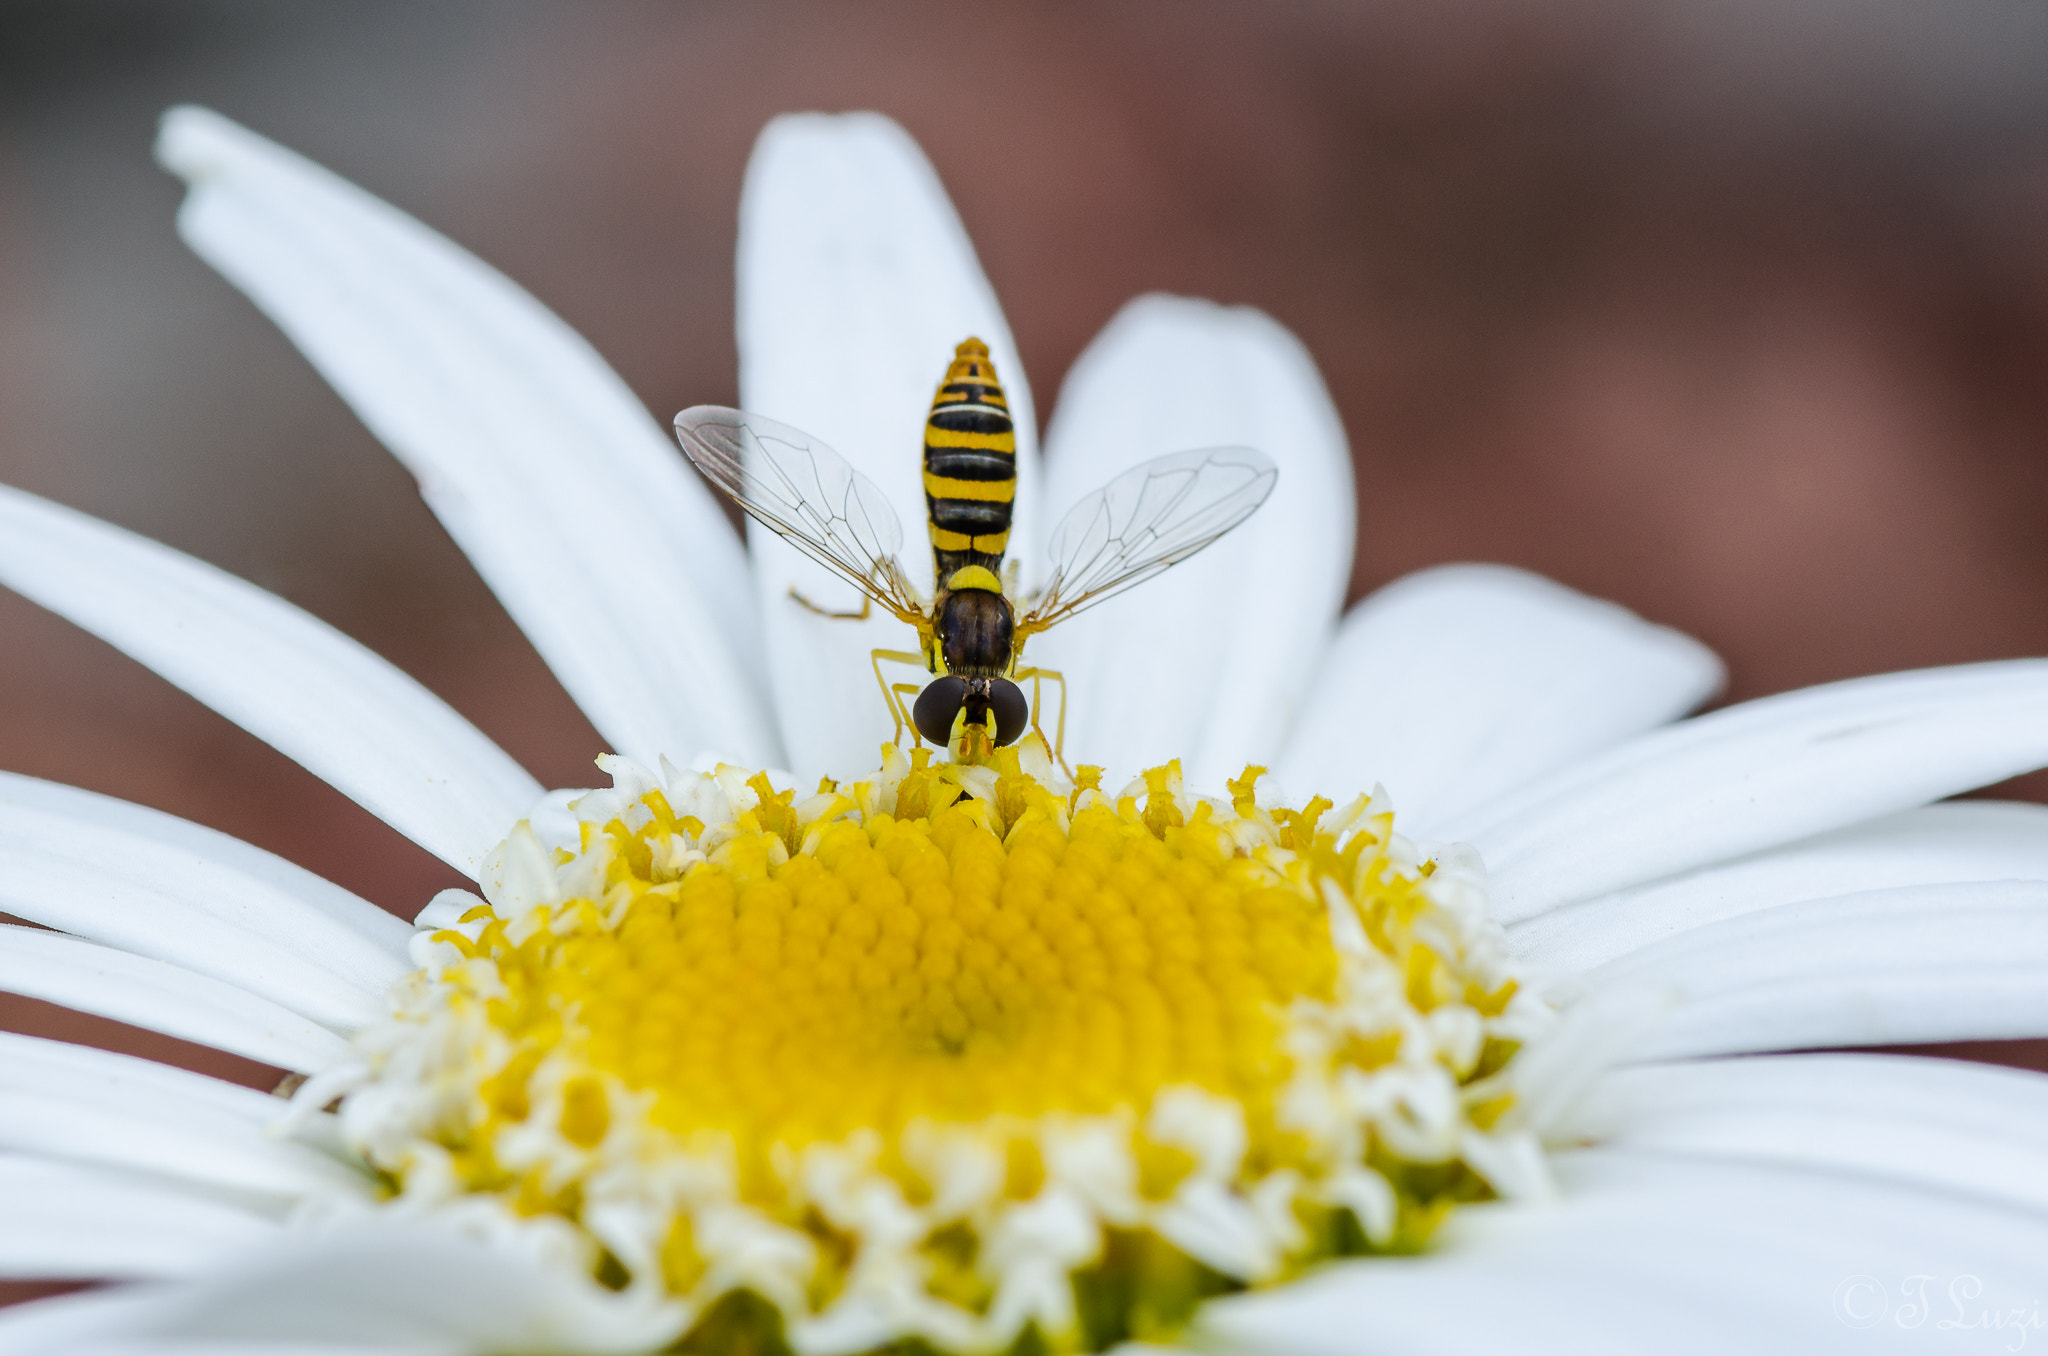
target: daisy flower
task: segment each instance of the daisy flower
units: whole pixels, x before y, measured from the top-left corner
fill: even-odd
[[[183,108],[166,117],[158,156],[189,183],[184,238],[276,320],[386,444],[607,741],[605,789],[550,792],[419,684],[320,621],[199,561],[15,490],[0,491],[0,580],[114,644],[318,774],[476,882],[426,902],[414,927],[256,848],[145,808],[22,776],[0,777],[0,908],[37,926],[0,929],[0,986],[290,1070],[290,1102],[140,1059],[19,1036],[0,1036],[0,1272],[125,1282],[0,1314],[0,1354],[229,1352],[1062,1351],[1159,1340],[1256,1353],[1866,1349],[1965,1337],[2017,1350],[2036,1329],[2048,1227],[2048,1081],[2028,1072],[1845,1051],[1847,1047],[2048,1034],[2048,809],[1944,798],[2048,763],[2048,663],[2013,662],[1859,679],[1685,718],[1720,682],[1715,658],[1689,639],[1512,569],[1458,565],[1405,578],[1343,613],[1355,488],[1339,422],[1302,347],[1260,314],[1160,296],[1132,302],[1068,375],[1040,468],[1031,395],[1002,315],[935,175],[903,132],[875,115],[785,117],[763,134],[742,200],[738,322],[743,406],[830,441],[916,523],[918,427],[951,346],[978,334],[1007,385],[1018,437],[1017,556],[1036,579],[1053,511],[1153,453],[1225,443],[1260,447],[1280,468],[1272,499],[1215,548],[1035,641],[1034,659],[1068,675],[1067,767],[1036,734],[975,764],[894,747],[866,652],[904,644],[900,623],[819,616],[853,595],[772,534],[738,539],[660,428],[585,343],[504,278],[396,210],[214,114]]]

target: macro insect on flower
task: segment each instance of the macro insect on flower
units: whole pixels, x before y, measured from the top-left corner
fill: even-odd
[[[1689,639],[1512,569],[1448,566],[1396,582],[1342,616],[1354,496],[1341,431],[1307,354],[1270,319],[1174,298],[1135,301],[1074,364],[1050,429],[1042,495],[1028,382],[959,222],[914,144],[875,115],[781,118],[762,136],[741,208],[740,405],[830,437],[849,469],[739,414],[690,425],[753,504],[838,514],[861,548],[836,574],[766,527],[741,547],[661,429],[581,339],[510,282],[391,207],[212,113],[168,114],[158,156],[191,184],[180,232],[282,325],[393,451],[605,738],[608,787],[550,792],[419,683],[288,603],[181,554],[22,492],[0,488],[0,580],[105,638],[320,774],[468,876],[405,923],[292,865],[194,824],[54,783],[0,773],[0,907],[41,927],[0,929],[0,985],[303,1074],[291,1103],[133,1057],[0,1036],[0,1270],[13,1277],[137,1280],[0,1314],[0,1356],[203,1351],[992,1353],[1104,1349],[1131,1337],[1265,1353],[1862,1349],[1909,1332],[1870,1300],[1921,1275],[1973,1277],[1986,1313],[2024,1307],[2048,1246],[2048,1080],[2020,1071],[1814,1049],[2048,1033],[2048,810],[1941,798],[2048,763],[2048,663],[2020,661],[1857,679],[1679,720],[1718,684],[1718,661]],[[1119,474],[1174,446],[1257,445],[1276,466],[1264,505],[1203,555],[1033,642],[1070,691],[1072,770],[1036,731],[1005,744],[1002,706],[943,713],[961,759],[895,743],[873,697],[875,627],[930,626],[920,664],[952,667],[930,610],[856,619],[829,594],[900,576],[878,526],[916,508],[990,558],[942,465],[934,491],[909,457],[937,361],[966,334],[1003,365],[1017,481],[1003,556],[1067,572],[1035,505],[1118,501]],[[1208,501],[1238,516],[1267,470],[1216,457],[1246,487]]]
[[[921,653],[874,650],[874,673],[900,736],[905,724],[939,748],[952,749],[975,761],[1038,725],[1038,700],[1027,704],[1015,680],[1065,682],[1056,671],[1019,667],[1027,638],[1200,552],[1249,516],[1269,494],[1277,475],[1270,460],[1248,447],[1165,454],[1133,468],[1076,504],[1051,536],[1051,576],[1018,617],[1004,566],[1016,486],[1015,431],[987,345],[972,337],[961,343],[933,401],[924,439],[924,485],[936,587],[927,605],[895,558],[903,533],[884,493],[820,441],[772,421],[717,407],[697,407],[678,414],[674,428],[694,463],[759,521],[863,592],[860,619],[874,602],[918,631]],[[939,678],[927,687],[890,684],[881,673],[883,661],[920,664]],[[1053,751],[1063,753],[1064,699]]]

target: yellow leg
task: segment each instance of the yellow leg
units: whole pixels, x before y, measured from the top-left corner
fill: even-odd
[[[828,609],[814,603],[802,595],[795,587],[791,586],[789,596],[801,606],[818,615],[831,619],[864,620],[870,615],[872,608],[872,599],[864,595],[860,609],[853,611],[840,611]]]
[[[1031,710],[1031,729],[1044,738],[1039,718],[1042,705],[1041,681],[1058,683],[1060,688],[1060,704],[1053,749],[1055,758],[1071,777],[1063,756],[1064,724],[1067,697],[1064,676],[1056,671],[1039,668],[1024,668],[1012,675],[1013,682],[1029,678],[1034,686]]]
[[[924,668],[924,656],[915,653],[876,649],[871,652],[871,664],[879,687],[891,712],[893,722],[892,743],[900,742],[901,733],[906,725],[912,730],[914,747],[922,743],[908,707],[902,700],[902,694],[916,694],[922,688],[915,684],[890,684],[881,672],[880,663],[885,660]]]
[[[921,733],[918,729],[911,714],[911,704],[922,689],[921,685],[913,683],[897,683],[891,685],[897,707],[902,713],[902,722],[909,727],[913,738],[913,748],[922,744]]]

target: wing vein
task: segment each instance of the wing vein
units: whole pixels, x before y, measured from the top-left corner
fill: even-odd
[[[880,490],[822,441],[775,421],[723,407],[701,406],[682,411],[674,420],[678,439],[692,463],[754,518],[810,558],[913,626],[925,624],[924,607],[895,558],[902,541],[902,526]]]
[[[1052,573],[1038,599],[1018,624],[1019,637],[1048,628],[1198,553],[1244,520],[1263,503],[1278,478],[1272,461],[1250,448],[1229,447],[1168,454],[1135,467],[1084,498],[1065,516],[1051,538]]]

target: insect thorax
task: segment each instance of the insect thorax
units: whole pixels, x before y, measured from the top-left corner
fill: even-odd
[[[1015,635],[1014,613],[1008,600],[1000,592],[985,588],[973,587],[942,591],[936,602],[934,630],[945,672],[964,677],[993,677],[1005,675],[1011,666]]]

